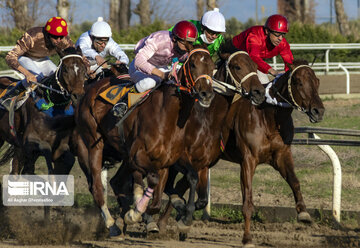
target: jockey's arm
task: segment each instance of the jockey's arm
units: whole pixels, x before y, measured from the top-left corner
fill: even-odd
[[[102,56],[98,55],[94,57],[96,58],[95,59],[97,63],[100,67],[101,64],[102,68],[108,68],[108,66],[105,60]]]
[[[152,75],[155,75],[159,77],[163,80],[164,80],[166,76],[165,73],[160,70],[156,68],[154,68],[151,72]]]
[[[16,69],[20,72],[25,76],[27,83],[31,84],[31,82],[37,82],[37,79],[35,75],[34,75],[22,66],[21,65]]]

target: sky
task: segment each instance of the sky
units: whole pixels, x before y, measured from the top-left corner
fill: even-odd
[[[277,0],[218,0],[221,13],[223,13],[226,19],[233,17],[237,18],[240,22],[246,22],[249,18],[253,18],[255,21],[257,10],[259,20],[277,12]],[[182,19],[196,19],[196,0],[182,0],[178,1],[170,0],[152,0],[152,2],[157,2],[156,10],[161,14],[174,23]],[[75,0],[76,5],[81,6],[80,9],[83,9],[83,5],[87,5],[88,11],[75,11],[75,23],[80,23],[85,20],[96,20],[98,15],[103,15],[107,20],[108,16],[108,10],[109,0],[104,0],[102,5],[100,8],[98,0]],[[315,5],[316,23],[329,22],[330,20],[330,3],[334,3],[334,0],[315,0]],[[343,0],[345,11],[350,20],[358,18],[358,5],[360,0]],[[132,15],[131,24],[138,23],[139,21],[136,15]],[[132,0],[132,8],[134,8],[136,3],[140,0]],[[332,12],[333,22],[335,22],[335,11],[334,7]],[[256,11],[256,1],[258,6]]]
[[[277,0],[218,0],[220,11],[224,15],[227,20],[233,17],[237,18],[240,22],[245,22],[250,18],[256,19],[256,11],[260,20],[267,17],[272,14],[275,14],[277,10]],[[151,2],[156,4],[156,13],[170,24],[173,24],[182,19],[196,19],[196,0],[151,0]],[[95,22],[98,16],[103,16],[105,20],[108,20],[109,10],[109,4],[110,0],[69,0],[72,7],[73,19],[73,23],[78,24],[86,21]],[[330,3],[334,3],[334,0],[315,0],[315,7],[316,23],[330,22]],[[343,0],[345,11],[350,20],[357,19],[359,15],[358,5],[360,4],[360,0]],[[45,9],[41,13],[48,13],[42,16],[40,21],[45,22],[50,17],[56,14],[56,0],[51,0],[41,6]],[[0,8],[0,25],[6,25],[7,16],[4,14],[4,10]],[[137,15],[133,14],[131,20],[131,24],[140,23]],[[132,4],[131,8],[134,9],[139,0],[132,0]],[[333,7],[333,22],[335,22],[335,13]],[[256,2],[258,3],[256,9]]]

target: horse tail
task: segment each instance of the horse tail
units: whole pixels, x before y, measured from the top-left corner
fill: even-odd
[[[15,153],[15,146],[10,144],[9,144],[7,149],[3,154],[0,159],[0,166],[4,166],[2,165],[6,164],[14,157]]]

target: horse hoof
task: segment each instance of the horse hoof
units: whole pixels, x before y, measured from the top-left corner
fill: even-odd
[[[248,244],[244,244],[243,247],[244,248],[255,248],[255,245],[251,243],[246,243]]]
[[[119,228],[116,224],[112,224],[114,225],[110,226],[109,230],[109,234],[110,238],[120,238],[121,240],[121,236],[120,235],[122,234],[120,229]]]
[[[177,227],[180,233],[188,233],[190,231],[191,227],[190,225],[186,225],[183,221],[183,220],[180,219],[177,223]]]
[[[151,222],[147,224],[146,227],[147,233],[159,233],[159,229],[158,225],[154,222]]]
[[[141,221],[141,214],[139,212],[132,209],[131,209],[125,214],[124,219],[125,223],[129,225],[137,223]]]
[[[304,212],[300,212],[297,217],[297,220],[300,222],[307,223],[311,223],[312,221],[312,220],[308,212],[302,211]]]

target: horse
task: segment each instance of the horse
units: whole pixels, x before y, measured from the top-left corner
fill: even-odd
[[[214,76],[214,88],[222,88],[221,93],[216,93],[209,108],[199,111],[194,107],[185,128],[185,149],[182,155],[175,165],[170,167],[170,171],[176,169],[186,174],[186,179],[190,185],[189,200],[185,206],[182,201],[177,195],[181,196],[185,192],[180,193],[179,190],[174,190],[170,187],[171,183],[166,188],[166,192],[170,197],[167,208],[168,209],[167,216],[162,217],[159,222],[160,231],[164,231],[166,224],[166,220],[171,211],[171,204],[176,205],[176,209],[183,215],[179,216],[178,227],[180,231],[186,232],[192,224],[193,211],[204,208],[207,204],[207,190],[198,192],[198,201],[194,202],[195,192],[199,179],[204,179],[196,173],[202,174],[217,162],[221,153],[221,144],[223,141],[222,127],[226,124],[226,117],[232,103],[236,94],[248,99],[255,105],[261,104],[265,98],[265,91],[257,76],[257,67],[246,52],[240,51],[233,47],[231,41],[223,44],[220,49],[221,53],[221,59],[218,64],[218,69]],[[159,182],[159,186],[151,204],[148,208],[148,212],[153,214],[160,211],[162,190],[165,188],[166,178],[161,174]],[[170,173],[169,182],[173,182],[177,173]],[[200,181],[206,185],[208,181]]]
[[[148,202],[140,198],[148,196],[147,192],[143,197],[143,176],[147,175],[148,187],[148,192],[155,187],[158,182],[158,173],[162,168],[166,168],[176,162],[184,149],[184,125],[188,117],[188,101],[194,103],[189,107],[198,108],[208,108],[214,96],[211,81],[211,76],[215,66],[207,50],[202,46],[194,46],[187,44],[190,53],[177,75],[181,85],[163,84],[148,94],[145,100],[138,106],[119,124],[119,119],[111,113],[112,105],[101,99],[97,96],[111,85],[110,79],[104,79],[92,85],[81,100],[76,111],[76,129],[80,137],[77,142],[79,162],[88,180],[90,190],[97,205],[100,209],[110,236],[119,236],[121,232],[110,214],[103,196],[100,172],[102,168],[103,149],[105,143],[109,145],[117,152],[117,160],[124,160],[120,168],[122,177],[118,180],[125,182],[131,173],[134,179],[134,191],[137,198],[136,202],[141,203],[140,216]],[[134,221],[139,221],[137,213]],[[129,82],[129,78],[123,82]]]
[[[53,163],[58,164],[57,168],[61,168],[62,163],[74,163],[74,158],[69,151],[68,143],[71,132],[67,127],[73,125],[74,122],[73,115],[67,115],[75,102],[77,97],[84,93],[84,84],[86,73],[86,66],[80,53],[72,47],[59,52],[61,59],[55,73],[45,80],[43,84],[36,84],[37,88],[30,93],[26,93],[25,102],[17,110],[13,109],[9,112],[4,109],[0,109],[0,125],[1,143],[6,141],[13,146],[5,154],[2,160],[2,164],[9,156],[9,152],[13,157],[13,166],[11,174],[34,174],[34,166],[37,159],[41,154],[45,157],[49,174],[55,173],[62,174],[61,171],[54,171]],[[0,77],[0,85],[6,86],[17,80],[7,77]],[[48,112],[43,112],[46,108]]]
[[[294,134],[294,127],[291,114],[294,109],[301,111],[307,115],[311,123],[321,122],[325,110],[318,93],[320,81],[306,61],[302,60],[295,60],[287,66],[291,69],[284,74],[274,83],[269,84],[267,87],[271,96],[275,98],[278,103],[277,105],[272,105],[265,103],[255,107],[247,98],[242,98],[237,101],[231,106],[227,116],[227,125],[224,125],[223,133],[226,144],[224,152],[221,157],[222,159],[239,164],[241,168],[241,186],[243,201],[242,212],[245,220],[243,240],[244,247],[253,247],[252,238],[250,231],[251,217],[254,209],[252,198],[252,181],[257,165],[263,163],[267,163],[277,170],[287,182],[293,191],[296,207],[298,221],[306,223],[311,222],[311,217],[307,212],[300,188],[300,183],[295,174],[293,157],[291,151],[291,144]],[[199,175],[202,182],[207,182],[207,173],[203,173]],[[206,183],[202,185],[198,185],[200,191],[206,191]],[[180,182],[179,188],[184,187],[184,179]]]

